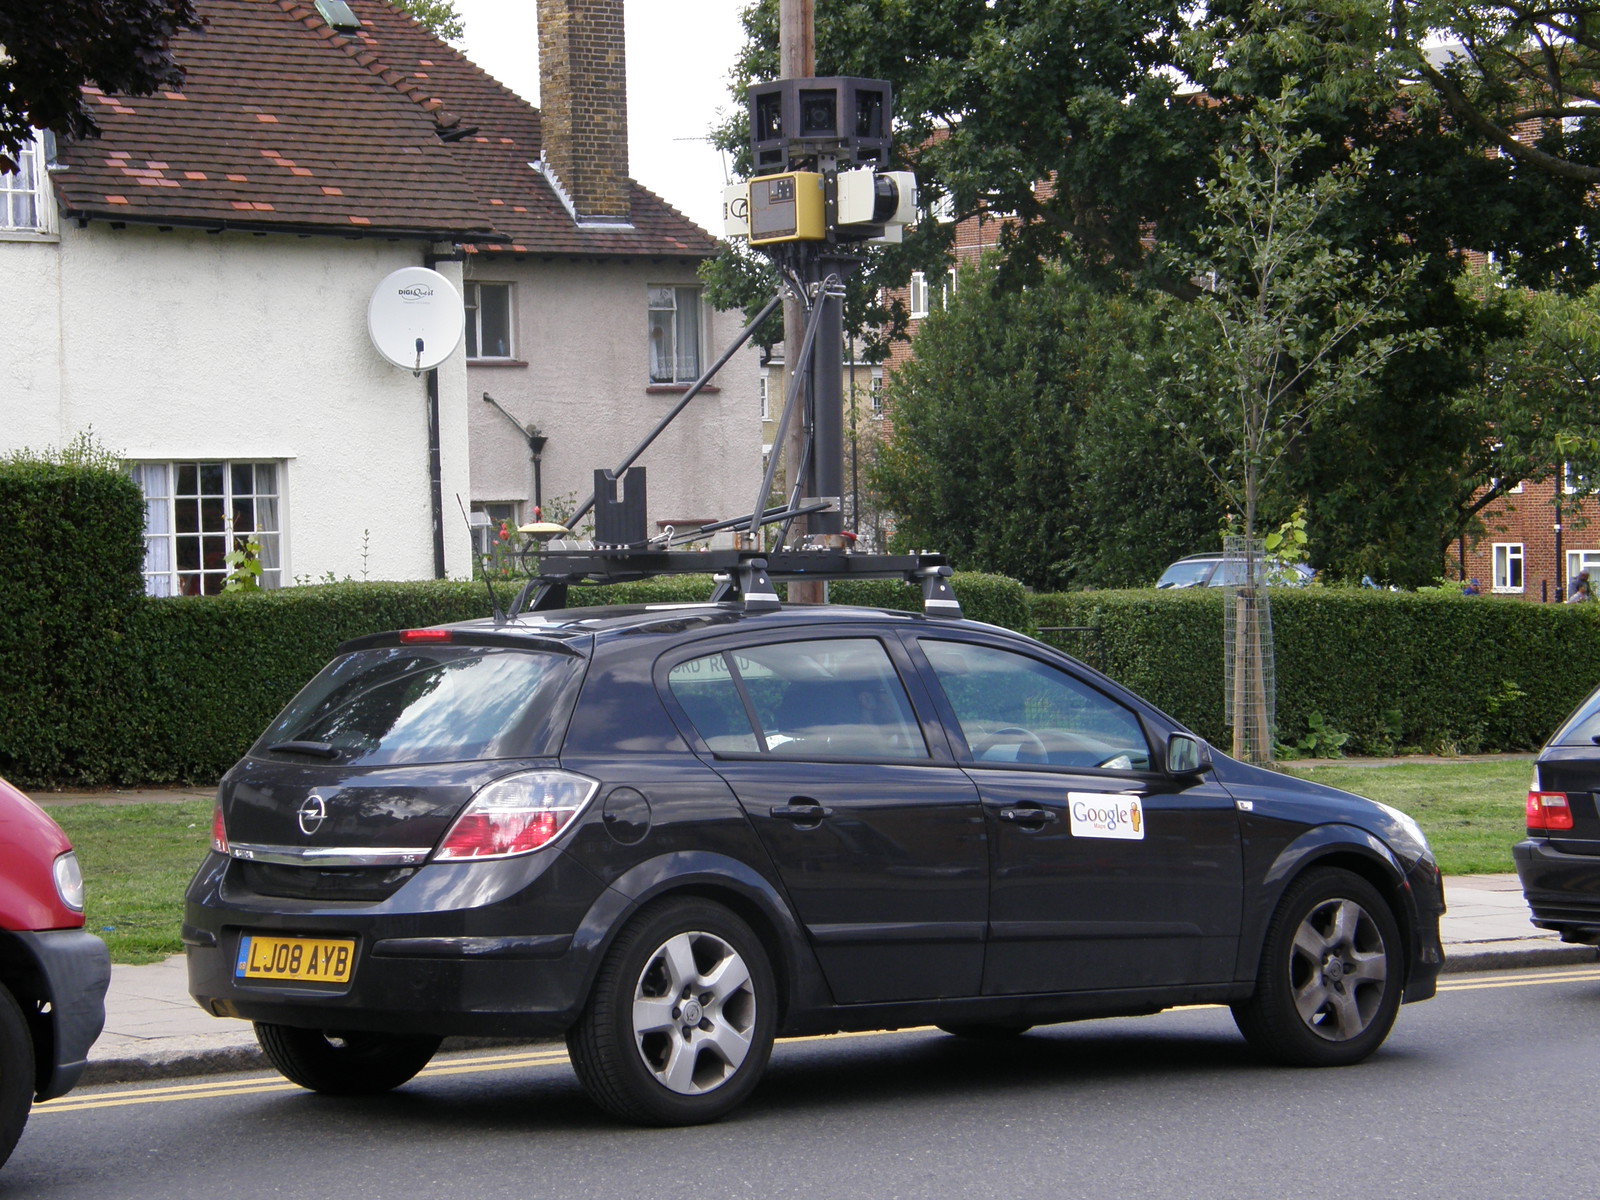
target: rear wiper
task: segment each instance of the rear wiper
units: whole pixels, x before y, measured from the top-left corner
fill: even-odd
[[[339,750],[328,742],[305,740],[290,740],[271,744],[265,748],[269,751],[284,751],[331,759],[338,758]]]

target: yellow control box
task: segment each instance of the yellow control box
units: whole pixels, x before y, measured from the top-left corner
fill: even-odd
[[[811,172],[792,172],[783,174],[759,177],[750,181],[748,212],[750,244],[759,245],[788,241],[823,240],[827,237],[825,188],[823,174]]]

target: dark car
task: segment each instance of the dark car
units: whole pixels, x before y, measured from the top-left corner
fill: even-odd
[[[1600,785],[1600,693],[1598,688],[1562,723],[1537,756],[1526,804],[1527,837],[1512,850],[1534,925],[1559,932],[1563,941],[1600,946],[1600,811],[1596,811]]]
[[[1440,967],[1440,873],[1411,818],[1370,800],[1231,761],[1113,681],[1035,640],[966,619],[823,605],[752,611],[727,603],[567,610],[392,633],[353,641],[284,711],[221,783],[214,846],[189,888],[185,926],[191,993],[213,1014],[253,1019],[266,1054],[289,1079],[324,1092],[366,1092],[400,1085],[428,1062],[443,1035],[565,1035],[577,1075],[600,1106],[636,1122],[687,1123],[718,1118],[756,1086],[776,1036],[934,1024],[961,1036],[1010,1036],[1040,1024],[1202,1003],[1228,1003],[1249,1042],[1275,1061],[1326,1066],[1363,1060],[1388,1036],[1399,1003],[1431,997]]]
[[[0,1165],[6,1161],[25,1127],[33,1100],[48,1100],[69,1091],[85,1069],[88,1051],[104,1025],[104,1000],[110,976],[109,959],[104,942],[83,930],[83,879],[69,840],[51,817],[10,784],[0,778]]]
[[[1169,566],[1162,574],[1154,586],[1159,589],[1198,587],[1221,587],[1242,582],[1247,574],[1243,560],[1226,558],[1219,553],[1186,556]],[[1313,581],[1316,572],[1305,563],[1284,564],[1269,561],[1266,581],[1273,586],[1305,586]]]

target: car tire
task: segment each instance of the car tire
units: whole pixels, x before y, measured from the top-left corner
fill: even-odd
[[[746,923],[721,905],[698,899],[670,899],[642,910],[618,936],[603,962],[582,1015],[566,1036],[569,1053],[580,1082],[599,1107],[624,1120],[649,1125],[689,1125],[716,1121],[745,1099],[760,1079],[769,1058],[776,1028],[776,984],[765,948]]]
[[[35,1088],[35,1061],[31,1036],[19,1005],[6,986],[0,983],[0,1166],[8,1159],[20,1136],[28,1119]]]
[[[413,1078],[432,1058],[443,1040],[437,1036],[315,1030],[256,1021],[254,1026],[257,1040],[274,1067],[289,1080],[309,1090],[332,1095],[371,1095],[389,1091]]]
[[[1366,1059],[1386,1039],[1395,1019],[1404,985],[1404,960],[1400,930],[1387,902],[1372,884],[1347,869],[1323,868],[1311,870],[1288,887],[1269,925],[1252,997],[1231,1007],[1235,1021],[1250,1045],[1266,1058],[1285,1064],[1317,1067],[1351,1065]]]
[[[941,1031],[959,1038],[994,1042],[1012,1040],[1028,1032],[1033,1026],[1029,1024],[977,1023],[959,1023],[957,1024],[941,1024],[937,1026]]]

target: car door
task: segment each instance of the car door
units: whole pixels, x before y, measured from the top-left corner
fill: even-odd
[[[930,670],[961,761],[978,788],[992,839],[990,929],[983,986],[986,994],[1061,992],[1223,981],[1232,978],[1240,928],[1242,879],[1240,835],[1233,798],[1206,777],[1173,778],[1156,768],[1144,717],[1103,682],[1026,648],[930,635],[914,639]]]
[[[841,1004],[979,994],[987,913],[988,853],[976,788],[954,762],[922,693],[928,728],[914,709],[895,657],[882,639],[864,635],[751,640],[677,661],[666,669],[666,691],[695,734],[699,751],[730,786],[762,841],[812,942],[834,996]]]

